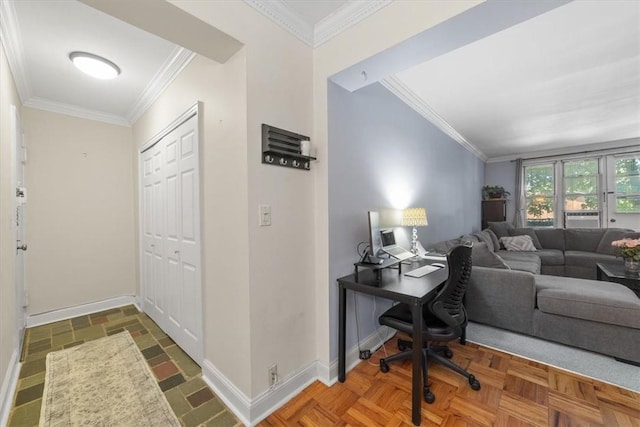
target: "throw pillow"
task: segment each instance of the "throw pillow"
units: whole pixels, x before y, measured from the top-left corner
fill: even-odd
[[[491,229],[488,228],[484,230],[490,237],[493,243],[494,252],[495,251],[497,251],[501,249],[501,245],[499,239],[496,235]]]
[[[509,223],[505,221],[500,221],[502,222],[488,222],[488,225],[491,230],[495,233],[498,238],[503,238],[501,237],[509,236],[509,230],[512,230],[514,227]]]
[[[472,246],[472,265],[475,266],[495,268],[502,269],[510,269],[509,267],[500,256],[489,250],[486,243],[480,242],[476,243]]]
[[[541,243],[540,242],[537,236],[535,231],[531,228],[517,228],[509,231],[509,235],[512,236],[526,235],[530,236],[534,245],[536,249],[542,249]]]
[[[488,249],[492,251],[495,251],[495,247],[494,247],[492,239],[486,231],[481,231],[483,232],[474,233],[473,236],[475,236],[478,240],[479,238],[479,242],[482,242],[486,243]]]
[[[504,245],[507,251],[536,251],[535,247],[530,236],[526,235],[521,235],[517,236],[507,237],[502,237],[500,240]]]

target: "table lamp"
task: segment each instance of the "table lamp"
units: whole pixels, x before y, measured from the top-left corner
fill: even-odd
[[[412,238],[412,244],[411,251],[414,255],[418,256],[417,243],[417,227],[422,226],[427,226],[428,224],[426,212],[426,208],[408,208],[403,211],[402,220],[402,226],[409,226],[413,227]]]

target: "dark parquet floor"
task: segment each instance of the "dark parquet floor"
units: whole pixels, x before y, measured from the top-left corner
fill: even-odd
[[[430,364],[430,386],[437,398],[433,404],[422,403],[422,425],[446,427],[485,426],[508,427],[640,427],[640,393],[635,392],[532,361],[469,343],[465,346],[455,343],[449,347],[455,352],[453,360],[473,373],[481,381],[482,389],[474,392],[463,377],[437,364]],[[411,363],[407,361],[392,364],[389,373],[379,372],[378,363],[382,351],[378,351],[368,362],[362,362],[347,375],[345,383],[337,383],[329,387],[317,381],[262,422],[259,426],[365,426],[408,427],[413,425],[411,421]],[[394,338],[385,345],[390,353],[397,351]]]

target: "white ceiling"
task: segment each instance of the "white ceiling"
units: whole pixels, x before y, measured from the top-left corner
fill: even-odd
[[[517,25],[438,57],[400,73],[395,76],[463,137],[490,158],[515,154],[640,137],[640,1],[574,1]]]
[[[411,96],[401,98],[418,111],[430,110],[428,119],[484,158],[497,158],[552,149],[623,139],[640,138],[640,1],[574,1],[483,39],[438,56],[410,69],[384,79],[410,92]],[[0,17],[7,54],[24,105],[130,126],[194,56],[189,51],[102,13],[75,0],[2,0],[0,4]],[[393,0],[243,0],[312,47],[317,46],[389,4]],[[68,59],[68,52],[84,50],[106,57],[120,66],[123,75],[112,81],[93,80],[77,71]]]
[[[2,24],[12,27],[10,44],[12,48],[8,54],[23,105],[30,106],[118,124],[129,125],[136,120],[192,56],[190,52],[165,40],[116,19],[74,0],[43,1],[39,0],[2,1]],[[68,57],[71,51],[86,51],[109,59],[120,67],[122,74],[113,80],[97,80],[82,73],[74,67]]]

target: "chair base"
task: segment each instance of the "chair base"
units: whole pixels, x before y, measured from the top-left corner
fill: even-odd
[[[423,386],[424,398],[427,403],[433,403],[435,400],[435,395],[429,391],[428,376],[428,360],[434,360],[439,363],[467,378],[470,385],[473,390],[480,390],[481,385],[474,375],[463,369],[449,360],[453,355],[448,346],[430,346],[427,344],[422,350],[423,355],[422,360]],[[413,342],[406,340],[398,339],[398,348],[401,352],[388,357],[380,359],[380,370],[384,373],[389,371],[389,363],[400,360],[412,359],[412,351],[407,349],[413,349]]]

